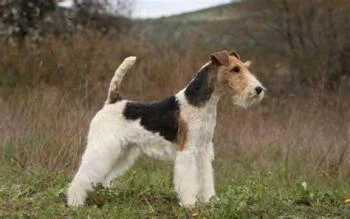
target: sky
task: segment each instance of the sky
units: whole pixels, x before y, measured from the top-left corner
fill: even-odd
[[[178,14],[186,12],[195,11],[201,9],[207,8],[213,6],[227,3],[232,0],[135,0],[135,4],[134,9],[132,16],[136,18],[153,18],[170,15]]]
[[[133,18],[157,18],[163,16],[178,14],[186,12],[195,11],[201,9],[207,8],[213,6],[227,3],[232,0],[134,0],[134,7],[132,15]],[[63,7],[71,7],[73,0],[64,0],[58,4]]]

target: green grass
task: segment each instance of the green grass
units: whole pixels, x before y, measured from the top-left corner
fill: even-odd
[[[37,169],[29,171],[8,162],[1,165],[0,170],[0,216],[53,218],[72,217],[85,218],[89,217],[94,218],[189,218],[247,218],[256,217],[273,218],[278,216],[297,217],[316,217],[320,216],[333,217],[350,217],[350,205],[343,201],[348,197],[350,189],[350,182],[333,181],[331,184],[321,179],[308,181],[307,177],[292,177],[280,168],[266,172],[252,171],[253,168],[238,168],[241,164],[226,155],[219,154],[215,162],[216,176],[216,187],[219,199],[208,204],[200,204],[192,209],[185,209],[178,206],[175,192],[172,187],[172,166],[143,157],[132,169],[115,182],[113,189],[107,190],[98,185],[94,193],[90,194],[85,207],[74,209],[66,208],[62,197],[58,192],[69,183],[70,178],[62,174]]]

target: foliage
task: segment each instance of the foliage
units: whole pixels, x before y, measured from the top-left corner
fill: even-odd
[[[27,1],[19,0],[1,0],[0,5],[0,23],[2,23],[8,36],[12,36],[16,37],[18,41],[23,41],[26,36],[30,34],[36,36],[42,34],[43,29],[43,20],[47,14],[55,10],[56,5],[54,0],[25,0]]]
[[[254,38],[265,47],[266,51],[271,51],[287,58],[291,69],[294,71],[293,77],[300,81],[305,85],[312,86],[316,83],[321,81],[320,86],[336,89],[345,77],[350,77],[350,67],[348,61],[350,57],[350,31],[346,31],[350,29],[350,3],[346,0],[336,0],[332,1],[316,0],[305,1],[301,0],[245,0],[252,5],[252,8],[256,13],[255,17],[261,21],[253,26],[262,34],[257,34]]]
[[[62,174],[56,174],[42,170],[33,172],[23,171],[16,164],[11,167],[6,165],[1,167],[0,188],[0,216],[43,217],[112,217],[116,218],[155,217],[165,217],[176,218],[181,217],[204,218],[231,218],[254,217],[272,218],[279,217],[350,217],[350,206],[344,202],[349,188],[349,182],[344,181],[330,185],[325,185],[316,181],[308,183],[306,188],[302,186],[304,182],[302,178],[290,180],[280,177],[278,169],[272,170],[272,173],[256,172],[250,173],[246,171],[237,173],[235,168],[227,169],[222,166],[223,163],[228,163],[233,166],[236,164],[221,152],[215,165],[217,170],[217,187],[219,200],[213,200],[208,204],[199,204],[192,209],[185,209],[178,206],[175,192],[173,191],[171,179],[171,165],[167,165],[147,159],[143,159],[125,175],[116,181],[113,188],[109,189],[97,186],[94,192],[89,194],[87,206],[77,209],[70,209],[65,206],[64,201],[65,197],[60,193],[70,180]]]
[[[127,27],[128,21],[127,17],[131,15],[132,1],[119,0],[113,4],[108,1],[93,0],[75,1],[72,8],[66,9],[58,7],[55,0],[30,0],[26,1],[20,0],[1,0],[0,5],[0,36],[6,39],[10,42],[14,42],[21,45],[28,37],[31,41],[38,42],[43,41],[53,33],[57,35],[65,35],[70,34],[75,31],[83,31],[87,28],[92,28],[104,34],[111,31],[115,34],[120,32],[122,28]]]

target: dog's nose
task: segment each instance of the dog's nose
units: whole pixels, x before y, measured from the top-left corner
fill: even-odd
[[[263,90],[263,88],[259,86],[255,87],[255,90],[258,96]]]

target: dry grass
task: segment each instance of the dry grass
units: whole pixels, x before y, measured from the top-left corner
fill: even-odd
[[[155,48],[144,40],[133,40],[126,36],[121,36],[117,39],[88,32],[84,35],[79,34],[71,36],[70,40],[63,40],[52,37],[42,46],[28,46],[24,50],[5,45],[1,48],[0,65],[1,82],[0,111],[0,135],[1,159],[5,161],[12,160],[29,169],[37,167],[70,173],[77,165],[84,147],[89,121],[104,102],[108,85],[115,68],[124,57],[130,55],[138,56],[138,63],[127,75],[122,86],[122,93],[128,98],[139,100],[159,99],[180,89],[188,82],[199,67],[207,60],[208,54],[202,52],[202,45],[192,39],[188,50],[180,52],[165,45],[163,49]],[[247,110],[236,108],[225,98],[220,102],[217,132],[215,139],[216,146],[231,153],[239,166],[246,168],[270,170],[276,168],[284,168],[287,177],[298,175],[307,175],[313,177],[323,177],[330,181],[336,178],[350,177],[349,162],[349,113],[350,100],[345,88],[330,92],[318,89],[300,94],[279,94],[280,90],[274,87],[276,79],[271,75],[260,77],[270,91],[267,98],[259,105]],[[256,65],[253,70],[260,68]]]

